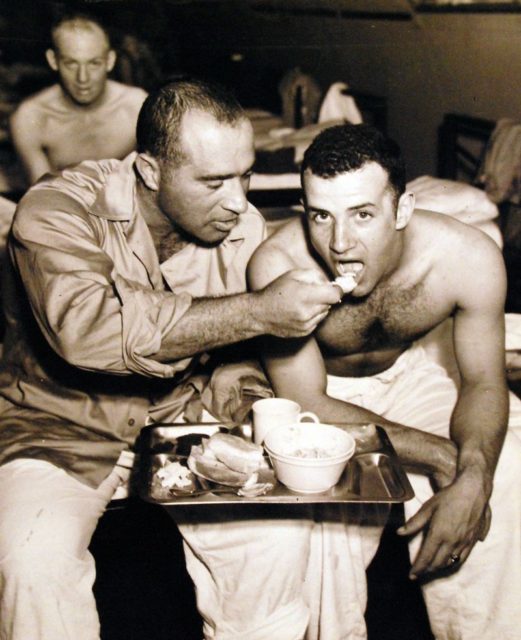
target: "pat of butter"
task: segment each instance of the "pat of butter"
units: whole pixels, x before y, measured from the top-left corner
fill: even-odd
[[[336,277],[334,283],[338,285],[342,290],[344,294],[347,294],[354,290],[357,285],[356,280],[354,276],[350,274],[345,275]]]

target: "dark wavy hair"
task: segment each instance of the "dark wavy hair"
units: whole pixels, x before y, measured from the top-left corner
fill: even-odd
[[[374,127],[366,124],[343,124],[327,128],[319,134],[305,152],[301,167],[301,178],[306,170],[322,178],[331,178],[339,174],[359,169],[369,162],[374,162],[378,164],[388,173],[390,186],[397,201],[405,190],[406,184],[406,175],[405,164],[398,144]]]
[[[159,159],[177,165],[183,160],[183,154],[179,140],[181,120],[184,114],[191,110],[197,109],[210,114],[219,122],[233,125],[247,116],[233,94],[220,85],[196,79],[181,78],[170,82],[149,95],[143,104],[138,117],[136,138],[138,152],[146,152]]]

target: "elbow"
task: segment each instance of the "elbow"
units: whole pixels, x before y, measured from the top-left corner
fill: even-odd
[[[76,333],[72,335],[64,330],[50,337],[49,342],[52,348],[61,359],[71,366],[79,369],[119,375],[129,373],[122,357],[120,349],[114,348],[118,344],[108,337],[99,336],[95,337]]]

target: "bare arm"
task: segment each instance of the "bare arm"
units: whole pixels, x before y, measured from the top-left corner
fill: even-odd
[[[339,292],[329,285],[303,284],[296,280],[302,270],[287,274],[262,291],[219,298],[193,300],[189,294],[149,289],[118,273],[112,258],[101,248],[95,231],[82,213],[82,208],[64,193],[55,193],[39,184],[26,195],[15,220],[10,251],[25,285],[34,316],[52,348],[69,363],[82,368],[125,375],[133,372],[170,377],[186,365],[183,360],[215,347],[233,343],[264,333],[299,336],[308,334],[328,312],[330,305],[338,301]]]
[[[327,396],[327,375],[322,355],[314,338],[311,336],[300,340],[279,340],[275,338],[266,338],[263,342],[263,360],[268,376],[277,396],[291,398],[300,404],[304,410],[315,411],[322,421],[335,423],[364,422],[373,422],[385,428],[402,462],[407,468],[433,476],[441,483],[445,484],[453,479],[455,468],[455,447],[449,440],[391,421],[360,406]]]
[[[413,428],[392,422],[374,413],[356,405],[327,396],[327,375],[322,355],[314,338],[311,336],[302,340],[282,340],[275,338],[266,338],[263,342],[262,355],[265,368],[277,396],[291,398],[298,402],[304,410],[314,411],[323,421],[338,422],[375,422],[385,427],[401,459],[408,467],[435,476],[438,482],[445,484],[453,479],[455,467],[455,446],[447,439],[438,437]],[[285,270],[295,266],[284,251],[263,245],[253,256],[248,269],[250,283],[253,289],[264,286],[269,280]]]
[[[288,336],[295,337],[308,335],[327,314],[331,305],[338,301],[339,293],[328,284],[317,284],[305,283],[298,279],[306,276],[306,270],[293,270],[283,275],[258,292],[241,294],[220,298],[206,298],[194,300],[190,308],[163,339],[157,358],[163,361],[189,356],[203,351],[249,339],[260,335],[267,334],[284,337]]]
[[[41,128],[40,118],[30,105],[26,105],[22,104],[12,116],[10,122],[11,138],[17,154],[24,168],[29,183],[32,184],[44,174],[52,170],[50,163],[41,142],[40,134]]]
[[[429,524],[428,533],[412,569],[412,575],[418,575],[444,565],[451,554],[455,554],[465,561],[477,540],[485,538],[490,520],[488,501],[492,490],[494,473],[506,431],[508,418],[508,392],[505,377],[504,346],[504,316],[505,276],[502,258],[496,248],[487,242],[476,246],[472,261],[464,252],[466,263],[458,268],[459,304],[454,323],[454,350],[461,376],[461,388],[451,421],[451,437],[458,447],[457,475],[455,481],[435,496],[401,529],[403,534],[414,534]]]

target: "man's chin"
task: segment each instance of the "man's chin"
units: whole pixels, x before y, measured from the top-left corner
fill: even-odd
[[[85,93],[72,92],[67,90],[65,90],[70,100],[76,105],[86,107],[95,104],[100,98],[100,94],[96,95],[90,91]]]
[[[205,234],[203,238],[203,236],[192,236],[192,239],[195,243],[208,248],[212,248],[217,246],[221,244],[229,235],[230,231],[223,232],[215,231],[210,234]]]
[[[88,106],[94,103],[96,101],[90,96],[71,96],[72,101],[79,106]]]
[[[215,247],[219,245],[228,237],[229,233],[230,232],[226,233],[223,233],[219,238],[209,239],[199,239],[199,243],[204,246],[210,248],[211,248]]]

